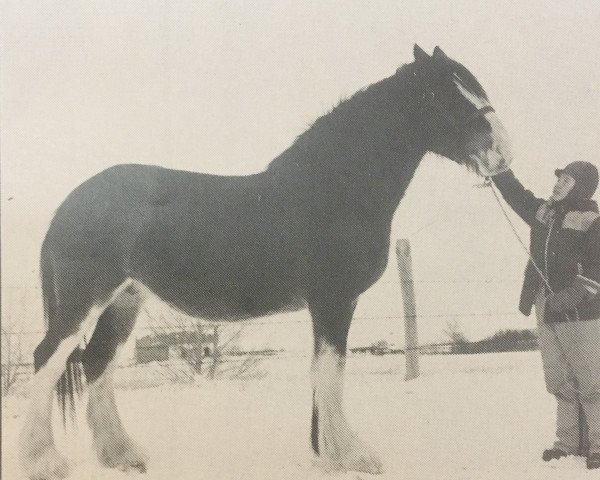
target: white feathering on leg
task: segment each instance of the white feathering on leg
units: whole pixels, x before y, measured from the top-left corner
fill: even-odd
[[[55,449],[51,419],[54,389],[58,381],[65,370],[67,359],[73,351],[82,341],[87,333],[94,328],[102,312],[132,281],[128,279],[114,291],[109,300],[101,305],[94,305],[83,320],[77,332],[63,339],[45,364],[33,377],[30,384],[31,399],[24,425],[19,437],[20,462],[31,480],[41,480],[67,477],[70,469],[69,462]]]
[[[90,389],[87,416],[93,435],[93,443],[100,463],[108,467],[117,468],[124,471],[131,469],[136,469],[144,472],[147,464],[147,456],[144,450],[133,441],[125,431],[118,412],[114,392],[113,377],[120,351],[124,347],[120,347],[100,377],[90,385]]]
[[[319,454],[324,467],[328,470],[350,470],[371,473],[382,473],[382,463],[356,435],[351,429],[345,417],[343,410],[343,379],[345,360],[331,345],[324,345],[313,359],[311,375],[315,394],[315,402],[318,414],[318,438]]]

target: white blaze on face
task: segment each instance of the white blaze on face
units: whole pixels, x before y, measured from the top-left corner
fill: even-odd
[[[512,154],[508,134],[506,130],[495,112],[486,112],[483,117],[488,121],[491,128],[491,148],[481,148],[475,153],[470,154],[470,157],[477,162],[481,174],[487,176],[492,176],[502,172],[508,169],[512,160]],[[466,87],[463,81],[454,73],[454,83],[462,95],[478,110],[491,106],[487,99],[476,94]]]
[[[454,74],[454,83],[457,87],[461,93],[475,108],[480,109],[491,105],[487,99],[479,96],[468,89],[458,75]]]

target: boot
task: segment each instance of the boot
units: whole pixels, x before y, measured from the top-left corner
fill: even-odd
[[[567,457],[568,453],[560,449],[554,448],[550,448],[552,449],[548,449],[544,450],[542,457],[543,461],[547,462],[553,460],[557,460],[563,457]]]
[[[600,453],[591,453],[587,458],[587,469],[599,469],[600,467]]]

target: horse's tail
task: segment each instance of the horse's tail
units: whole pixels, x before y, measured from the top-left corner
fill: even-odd
[[[67,418],[69,418],[73,427],[77,424],[76,420],[77,416],[77,407],[83,393],[83,389],[84,375],[82,359],[83,349],[78,346],[68,358],[65,371],[57,383],[56,387],[56,391],[63,427],[66,428]]]
[[[71,423],[75,426],[77,400],[80,398],[83,392],[83,369],[81,360],[83,350],[78,346],[70,356],[67,362],[65,371],[57,383],[56,388],[57,399],[60,409],[63,426],[66,428],[67,416],[71,419]],[[53,260],[47,247],[43,244],[41,253],[40,268],[41,284],[43,300],[44,319],[46,334],[48,334],[48,330],[58,327],[52,323],[59,321],[57,308],[58,302],[55,281],[55,276]],[[41,366],[37,365],[35,367],[36,371]]]

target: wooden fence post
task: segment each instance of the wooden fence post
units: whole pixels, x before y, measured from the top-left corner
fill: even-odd
[[[418,341],[417,320],[412,268],[412,263],[410,243],[407,239],[398,239],[396,246],[396,250],[399,274],[401,286],[405,318],[405,347],[406,369],[405,380],[410,380],[419,377],[419,358]]]

